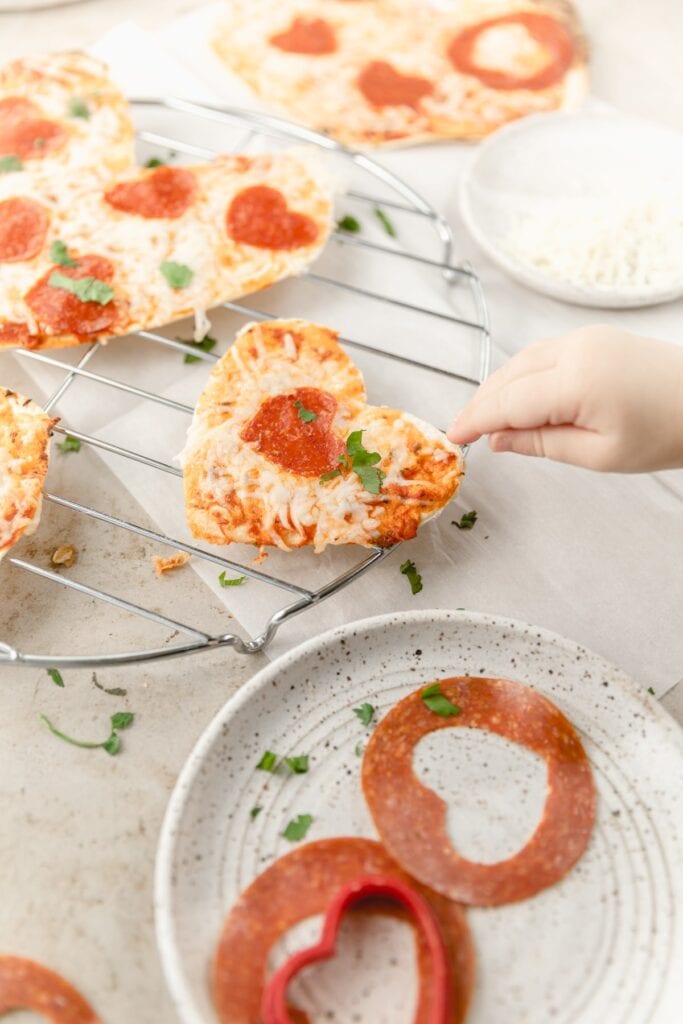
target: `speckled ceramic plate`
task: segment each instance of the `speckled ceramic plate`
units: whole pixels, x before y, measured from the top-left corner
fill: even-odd
[[[375,836],[359,787],[360,754],[368,733],[351,709],[366,701],[376,706],[378,718],[402,697],[427,681],[453,674],[507,676],[533,686],[555,702],[579,730],[593,766],[599,794],[597,823],[588,849],[575,869],[559,884],[522,903],[468,912],[478,955],[478,973],[469,1024],[672,1024],[680,1020],[683,925],[681,879],[683,864],[683,734],[653,697],[602,659],[557,636],[517,622],[468,613],[427,611],[378,617],[331,631],[291,652],[261,671],[224,707],[201,738],[179,778],[162,831],[157,864],[156,903],[158,938],[167,979],[183,1024],[216,1024],[209,988],[210,964],[224,916],[242,889],[272,861],[293,847],[281,834],[289,820],[302,813],[314,816],[307,840],[342,835]],[[416,771],[449,802],[451,835],[463,855],[488,862],[506,858],[525,843],[537,823],[546,791],[543,761],[491,734],[459,728],[426,736],[416,750]],[[375,918],[342,942],[339,957],[295,988],[294,999],[318,1023],[333,1018],[337,1024],[409,1024],[416,986],[407,925]],[[283,755],[309,754],[311,765],[308,775],[267,774],[254,768],[266,748]],[[273,961],[314,940],[317,924],[313,919],[289,933]],[[255,805],[263,808],[254,820],[249,813]]]

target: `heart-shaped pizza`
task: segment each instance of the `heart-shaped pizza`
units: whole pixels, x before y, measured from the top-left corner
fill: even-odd
[[[221,59],[248,83],[260,97],[281,107],[297,120],[351,145],[383,145],[442,138],[479,138],[507,122],[525,114],[575,106],[586,90],[586,47],[574,11],[566,0],[461,0],[449,7],[426,0],[229,0],[217,28],[213,44]]]
[[[302,271],[322,249],[330,229],[332,202],[320,168],[304,158],[286,154],[222,156],[200,167],[136,166],[133,154],[133,131],[126,102],[107,77],[104,65],[80,53],[68,53],[14,62],[0,74],[0,347],[49,348],[106,338],[164,324],[193,313],[201,324],[204,310]]]
[[[31,400],[11,391],[0,388],[0,560],[22,536],[32,534],[38,527],[42,504],[42,489],[48,466],[49,435],[55,421]]]
[[[391,545],[414,536],[422,522],[438,513],[455,494],[464,471],[461,453],[439,430],[403,411],[367,405],[363,377],[339,344],[335,331],[301,320],[279,320],[247,325],[212,371],[199,400],[182,457],[187,517],[193,536],[217,544],[236,542],[289,549],[312,545],[318,553],[329,544]]]

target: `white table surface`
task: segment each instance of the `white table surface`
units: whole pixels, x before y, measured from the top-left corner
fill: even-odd
[[[99,674],[103,685],[126,687],[127,698],[113,698],[94,688],[90,672],[68,672],[65,691],[58,690],[41,670],[0,669],[0,863],[0,949],[38,958],[69,976],[90,998],[106,1024],[175,1024],[176,1019],[163,984],[153,934],[151,886],[157,835],[167,800],[177,774],[198,735],[224,701],[264,662],[260,656],[247,660],[227,652],[133,669],[108,669]],[[646,5],[613,0],[580,0],[593,51],[594,93],[626,110],[656,118],[683,130],[680,89],[673,87],[683,29],[683,4],[678,0],[654,0]],[[135,0],[91,0],[61,8],[0,14],[0,61],[39,49],[88,46],[120,21],[130,18],[152,30],[200,5],[188,0],[171,0],[163,5]],[[52,590],[37,598],[28,581],[13,578],[1,595],[0,622],[23,615],[22,632],[28,639],[39,620],[43,635],[61,647],[91,634],[97,611],[89,605],[74,618],[68,606],[51,605]],[[113,759],[100,752],[78,752],[38,732],[37,714],[44,712],[78,735],[99,735],[112,711],[126,708],[136,712],[136,725],[123,736],[125,751]],[[220,615],[199,579],[186,570],[177,610],[180,619],[202,601],[210,614]],[[662,597],[660,635],[650,639],[657,648],[680,634],[680,612]],[[148,558],[152,547],[131,537],[128,550],[111,563],[112,591],[125,577],[125,556]],[[117,486],[100,467],[91,488],[117,512]],[[683,722],[683,685],[671,689],[662,702]],[[68,534],[68,520],[52,508],[45,518],[51,536]],[[85,532],[78,537],[81,549],[96,541]],[[672,572],[680,551],[671,551]]]

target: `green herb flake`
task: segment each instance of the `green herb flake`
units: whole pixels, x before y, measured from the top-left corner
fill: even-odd
[[[322,484],[327,482],[341,475],[342,472],[341,469],[335,469],[324,474],[319,478],[319,482]]]
[[[151,157],[145,162],[144,166],[149,169],[156,168],[161,166],[165,166],[166,161],[157,157]]]
[[[296,756],[285,757],[285,763],[294,774],[306,774],[309,770],[309,755],[294,755]]]
[[[422,578],[420,574],[417,570],[414,562],[410,560],[406,560],[400,567],[400,572],[406,576],[410,584],[412,594],[417,594],[423,589]]]
[[[53,668],[48,668],[47,673],[50,678],[55,685],[63,688],[65,684],[64,683],[61,673],[57,669]]]
[[[266,750],[260,760],[256,767],[257,769],[271,773],[275,771],[279,760],[278,755],[271,751]]]
[[[50,260],[55,264],[72,267],[77,265],[77,261],[69,255],[67,247],[64,242],[55,239],[50,246]]]
[[[478,517],[478,514],[476,510],[472,510],[462,515],[460,521],[452,521],[452,525],[454,525],[461,530],[468,530],[472,529],[476,522]]]
[[[134,713],[130,712],[119,712],[111,716],[111,724],[112,730],[129,728],[133,724],[134,718]]]
[[[245,581],[245,576],[241,576],[233,578],[226,576],[225,569],[219,574],[218,578],[220,585],[223,588],[240,585]]]
[[[176,338],[176,340],[181,342],[197,350],[205,352],[210,352],[217,345],[217,340],[207,334],[199,342],[189,339]],[[201,357],[189,353],[184,356],[184,364],[193,364],[201,361]]]
[[[366,702],[359,707],[353,709],[353,713],[357,716],[363,725],[367,727],[371,722],[374,716],[375,712],[374,706]]]
[[[461,708],[451,702],[446,696],[441,693],[439,683],[434,683],[423,690],[421,694],[422,701],[430,711],[444,718],[461,715]]]
[[[346,471],[350,470],[356,473],[365,489],[372,494],[379,494],[386,475],[384,471],[378,469],[376,464],[381,461],[381,454],[369,451],[362,444],[363,429],[351,433],[347,439],[345,456],[339,457],[340,468],[328,472],[320,477],[320,483],[324,483]]]
[[[84,100],[80,97],[72,97],[69,102],[68,107],[68,115],[73,118],[80,118],[85,120],[89,120],[91,115],[89,109]]]
[[[374,211],[376,216],[387,234],[391,237],[396,237],[396,229],[384,211],[379,207],[375,207]]]
[[[263,809],[262,805],[257,805],[252,807],[250,811],[250,819],[253,821],[260,814]]]
[[[338,220],[336,225],[337,230],[352,233],[359,233],[361,230],[361,224],[354,216],[346,215]]]
[[[0,158],[0,173],[5,173],[17,171],[21,171],[23,168],[23,163],[16,155],[6,155]]]
[[[363,748],[362,743],[358,742],[354,748],[354,752],[357,757],[361,757],[363,753]]]
[[[99,683],[95,672],[92,673],[92,683],[101,691],[110,696],[123,697],[127,697],[127,689],[120,687],[114,687],[108,688]]]
[[[648,686],[647,692],[652,695],[655,696],[655,692],[653,688],[650,686],[649,688]]]
[[[63,441],[56,446],[62,453],[79,452],[81,448],[81,442],[80,440],[69,435],[67,435]]]
[[[306,409],[301,401],[295,401],[294,406],[298,411],[299,418],[305,423],[314,422],[318,419],[318,414],[310,410]]]
[[[170,287],[174,289],[184,289],[190,284],[194,276],[193,270],[183,264],[172,261],[163,261],[160,266],[160,270]]]
[[[95,302],[102,305],[107,304],[114,297],[114,290],[106,283],[92,276],[87,276],[80,278],[71,278],[55,270],[48,279],[49,286],[67,291],[75,295],[83,302]]]
[[[297,842],[303,839],[306,835],[313,821],[313,817],[308,814],[301,814],[289,822],[282,834],[283,837],[293,842]]]
[[[102,745],[103,749],[112,756],[116,755],[120,750],[121,746],[121,742],[120,738],[116,732],[112,732],[110,736]]]
[[[133,722],[135,715],[131,712],[120,712],[111,716],[111,732],[106,740],[97,742],[81,741],[67,735],[56,728],[45,715],[41,714],[40,718],[52,734],[70,744],[81,748],[92,749],[102,748],[112,756],[120,752],[121,746],[121,741],[116,729],[128,728]]]

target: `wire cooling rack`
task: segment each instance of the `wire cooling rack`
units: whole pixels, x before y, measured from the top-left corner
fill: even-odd
[[[454,257],[454,240],[448,222],[413,189],[368,156],[348,150],[326,136],[268,115],[168,99],[134,101],[138,145],[142,157],[157,154],[180,161],[212,159],[218,152],[252,152],[304,144],[325,150],[342,185],[337,203],[340,216],[351,211],[372,225],[358,235],[336,230],[324,254],[309,272],[244,300],[223,305],[229,321],[226,339],[246,322],[281,316],[302,316],[341,329],[341,339],[359,362],[364,357],[381,386],[380,399],[386,401],[385,383],[407,370],[413,389],[423,370],[429,378],[420,385],[431,412],[435,376],[449,380],[449,387],[478,385],[489,374],[490,334],[485,301],[479,279],[469,264]],[[186,552],[199,561],[252,580],[279,595],[279,607],[264,616],[263,626],[251,636],[198,628],[146,603],[109,592],[104,563],[97,579],[81,579],[18,553],[8,556],[5,562],[49,587],[59,587],[155,624],[166,633],[164,642],[136,650],[78,654],[22,653],[9,642],[0,642],[0,663],[32,666],[91,667],[147,661],[227,646],[245,655],[263,650],[282,624],[351,585],[390,553],[373,547],[321,582],[318,568],[313,586],[294,577],[299,551],[282,558],[283,572],[264,571],[253,563],[253,550],[245,549],[244,559],[224,557],[226,549],[200,547],[181,535],[172,536],[79,500],[78,493],[55,493],[48,487],[44,501],[115,532],[124,531],[169,550]],[[156,477],[182,477],[173,451],[151,454],[119,441],[79,418],[77,403],[67,419],[62,406],[76,385],[103,388],[107,404],[139,402],[145,416],[156,417],[167,411],[180,416],[188,427],[194,404],[173,398],[173,389],[142,387],[140,369],[161,359],[164,350],[187,354],[187,344],[159,331],[141,331],[133,336],[137,347],[134,360],[116,358],[123,339],[63,353],[20,350],[15,355],[32,369],[58,374],[58,383],[43,406],[62,418],[54,432],[72,437],[108,457],[151,472],[150,488]],[[409,228],[390,235],[375,216],[378,208]],[[421,359],[424,338],[442,337],[435,359]],[[378,311],[386,328],[383,340],[366,327]],[[212,364],[219,355],[193,348],[191,355]],[[389,363],[396,364],[396,374],[385,375]],[[404,286],[409,269],[410,290]]]

